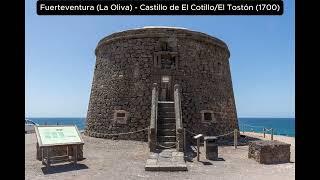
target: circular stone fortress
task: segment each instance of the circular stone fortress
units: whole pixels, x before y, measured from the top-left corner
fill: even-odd
[[[152,126],[155,130],[156,142],[174,143],[178,138],[178,128],[182,127],[189,131],[207,136],[224,134],[239,128],[238,124],[229,63],[230,54],[227,45],[222,41],[206,34],[181,28],[163,27],[146,27],[114,33],[104,38],[98,43],[95,51],[96,62],[87,116],[87,121],[85,133],[92,137],[126,139],[145,141],[150,140],[150,130],[143,130]],[[112,135],[135,131],[140,131],[135,133]],[[186,134],[190,138],[191,134]]]

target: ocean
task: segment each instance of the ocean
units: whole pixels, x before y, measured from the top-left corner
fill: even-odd
[[[258,132],[263,132],[263,128],[267,128],[268,129],[273,128],[273,131],[275,135],[282,135],[286,136],[295,137],[295,118],[238,118],[240,131],[245,131]],[[270,134],[270,131],[268,131],[268,134]]]
[[[274,134],[277,135],[281,135],[295,137],[295,118],[238,118],[240,131],[263,132],[263,128],[267,128],[268,129],[273,128]],[[84,130],[85,126],[85,118],[27,118],[41,125],[57,125],[55,124],[64,125],[75,125],[77,126],[79,130]]]

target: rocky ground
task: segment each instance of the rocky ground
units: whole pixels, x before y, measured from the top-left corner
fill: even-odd
[[[188,171],[184,172],[151,172],[145,171],[144,166],[149,154],[148,150],[148,146],[146,142],[102,139],[83,136],[84,144],[84,154],[85,160],[80,161],[76,169],[72,164],[66,163],[54,164],[48,171],[40,161],[36,160],[36,138],[35,134],[25,134],[25,179],[34,180],[47,179],[62,179],[67,180],[72,179],[83,180],[92,179],[96,180],[115,179],[119,180],[126,179],[159,179],[163,180],[170,179],[218,179],[239,180],[244,179],[277,180],[295,179],[295,147],[294,138],[281,136],[274,136],[274,139],[289,143],[291,144],[291,162],[283,164],[269,165],[260,164],[253,160],[247,158],[248,154],[248,146],[238,146],[238,150],[231,146],[219,146],[219,152],[220,161],[210,161],[205,159],[204,154],[200,154],[200,162],[197,162],[196,157],[193,152],[186,154]],[[245,135],[257,138],[263,138],[263,134],[245,132]],[[271,139],[268,135],[265,139]],[[203,146],[200,151],[203,152]]]

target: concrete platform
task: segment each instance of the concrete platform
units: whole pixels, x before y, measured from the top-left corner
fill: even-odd
[[[187,166],[184,159],[184,153],[182,152],[177,152],[176,149],[167,149],[163,150],[158,150],[160,151],[155,153],[151,152],[150,153],[149,157],[147,160],[145,166],[145,170],[148,171],[188,171]]]

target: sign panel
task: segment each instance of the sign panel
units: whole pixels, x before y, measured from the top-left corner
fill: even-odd
[[[83,142],[76,126],[35,126],[36,131],[38,140],[40,146],[54,145],[71,144],[82,144]]]

